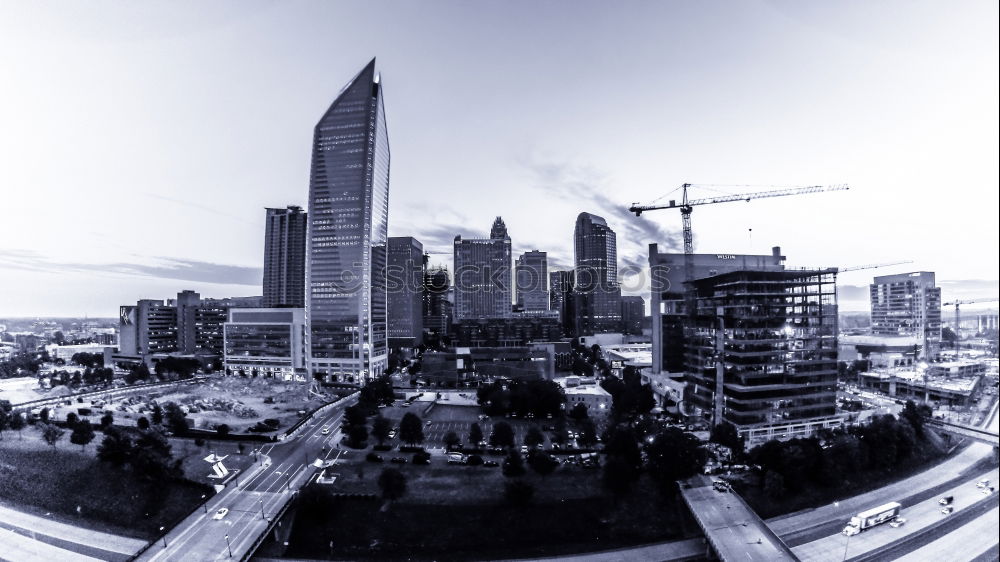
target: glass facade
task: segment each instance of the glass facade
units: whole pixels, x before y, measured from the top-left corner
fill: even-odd
[[[621,293],[617,278],[617,265],[616,234],[607,224],[604,218],[588,213],[581,213],[577,218],[574,235],[575,268],[574,273],[574,295],[576,311],[576,336],[589,335],[597,333],[615,332],[621,330]]]
[[[315,127],[310,182],[307,281],[307,312],[309,327],[309,366],[314,376],[330,382],[361,383],[380,373],[387,366],[386,289],[385,278],[390,157],[381,86],[373,59],[341,92]]]

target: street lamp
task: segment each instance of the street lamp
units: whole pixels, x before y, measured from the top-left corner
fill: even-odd
[[[231,545],[229,539],[229,535],[227,534],[226,533],[225,538],[227,543],[227,547],[230,559],[231,557],[232,559],[232,554]]]
[[[166,548],[167,547],[166,534],[162,534],[163,544],[164,548]],[[162,526],[158,528],[160,532],[163,533],[165,529],[166,528]]]
[[[208,513],[207,508],[207,504],[206,495],[204,494],[202,495],[201,496],[202,503],[203,505],[204,511],[206,514]]]
[[[261,510],[262,520],[265,519],[264,508],[262,499],[260,499],[259,502],[260,502]]]

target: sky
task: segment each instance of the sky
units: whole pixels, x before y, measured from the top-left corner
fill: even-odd
[[[313,127],[338,92],[374,56],[383,80],[391,154],[389,234],[419,238],[436,264],[450,265],[452,238],[486,235],[495,216],[503,216],[516,253],[536,249],[549,252],[551,270],[571,265],[574,218],[582,211],[604,216],[617,233],[620,267],[647,264],[648,243],[680,247],[680,215],[673,209],[631,216],[630,203],[679,198],[678,185],[690,181],[692,198],[791,186],[848,184],[851,190],[697,207],[693,215],[696,252],[767,254],[779,245],[791,266],[840,266],[910,260],[911,264],[841,274],[841,284],[864,286],[876,275],[922,270],[936,271],[946,299],[997,296],[998,264],[998,7],[996,1],[625,1],[292,1],[174,2],[0,0],[0,316],[115,316],[119,305],[193,289],[212,297],[261,294],[264,208],[306,204]]]

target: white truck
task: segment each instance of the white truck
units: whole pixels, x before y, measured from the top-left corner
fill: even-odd
[[[901,504],[897,502],[891,502],[886,504],[864,511],[851,518],[848,524],[844,528],[842,533],[847,536],[851,536],[878,525],[895,519],[900,514]]]

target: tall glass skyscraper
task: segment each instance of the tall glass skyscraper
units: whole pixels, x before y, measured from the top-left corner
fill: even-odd
[[[390,158],[381,84],[373,59],[342,90],[315,127],[310,178],[307,286],[307,307],[309,367],[315,377],[331,382],[363,383],[380,374],[387,367],[386,298],[385,278]]]
[[[576,336],[619,331],[621,327],[621,293],[617,278],[617,263],[616,234],[607,224],[604,218],[588,213],[580,213],[577,219],[574,232],[575,276],[574,296],[576,309]]]
[[[305,291],[305,256],[307,225],[307,214],[299,206],[290,206],[285,209],[275,208],[266,209],[265,247],[263,289],[263,307],[304,307]]]

